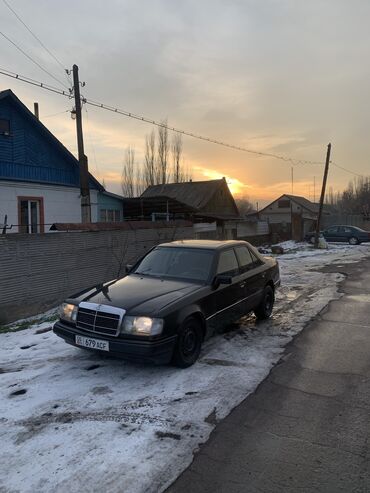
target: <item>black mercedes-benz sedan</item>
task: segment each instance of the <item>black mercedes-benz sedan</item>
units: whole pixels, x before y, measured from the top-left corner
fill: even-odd
[[[135,264],[127,267],[127,275],[123,278],[92,288],[66,300],[60,307],[60,320],[54,324],[54,332],[72,345],[105,352],[131,360],[170,363],[183,368],[193,364],[199,356],[202,342],[212,334],[251,311],[260,319],[268,318],[272,313],[275,289],[280,283],[279,267],[275,259],[263,256],[247,242],[240,241],[184,240],[157,245]]]

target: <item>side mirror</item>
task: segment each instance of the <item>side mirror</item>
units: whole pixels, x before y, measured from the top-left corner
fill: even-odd
[[[125,270],[126,268],[126,273],[129,273],[132,269],[133,268],[133,264],[127,264]]]
[[[216,288],[221,284],[229,285],[232,284],[232,276],[224,275],[216,275],[213,283],[214,287]]]

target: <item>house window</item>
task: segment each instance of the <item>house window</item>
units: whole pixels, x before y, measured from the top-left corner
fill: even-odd
[[[10,135],[10,121],[6,119],[0,119],[0,135]]]
[[[100,212],[100,221],[103,222],[117,222],[121,221],[121,212],[120,210],[108,209],[101,209]]]
[[[37,197],[18,197],[18,222],[19,226],[18,229],[20,233],[37,233],[44,232],[44,221],[43,198]]]
[[[290,200],[279,200],[278,203],[278,208],[290,208]]]

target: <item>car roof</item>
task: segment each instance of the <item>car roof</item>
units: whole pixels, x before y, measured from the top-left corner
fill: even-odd
[[[333,225],[328,227],[327,229],[336,227],[342,227],[340,228],[344,227],[351,228],[360,229],[362,229],[356,226],[350,225],[344,225],[338,224],[340,225]]]
[[[226,247],[241,245],[246,245],[246,241],[236,240],[227,240],[223,241],[219,240],[209,240],[203,239],[205,240],[179,240],[158,245],[158,246],[163,247],[163,246],[168,247],[178,247],[208,249],[222,249]]]

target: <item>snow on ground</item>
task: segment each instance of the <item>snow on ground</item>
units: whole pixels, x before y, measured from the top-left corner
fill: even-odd
[[[318,272],[324,265],[337,265],[339,273],[341,264],[360,260],[370,254],[370,246],[331,245],[327,251],[316,251],[304,244],[298,244],[291,252],[279,257],[282,285],[278,293],[273,317],[269,321],[257,324],[253,316],[246,317],[240,324],[205,343],[199,362],[189,369],[181,370],[166,366],[157,367],[128,363],[69,346],[47,329],[51,323],[41,319],[26,330],[0,335],[0,492],[99,492],[103,491],[133,493],[162,491],[188,466],[200,444],[206,441],[217,422],[254,390],[280,358],[286,344],[332,299],[339,296],[337,286],[343,275]]]

